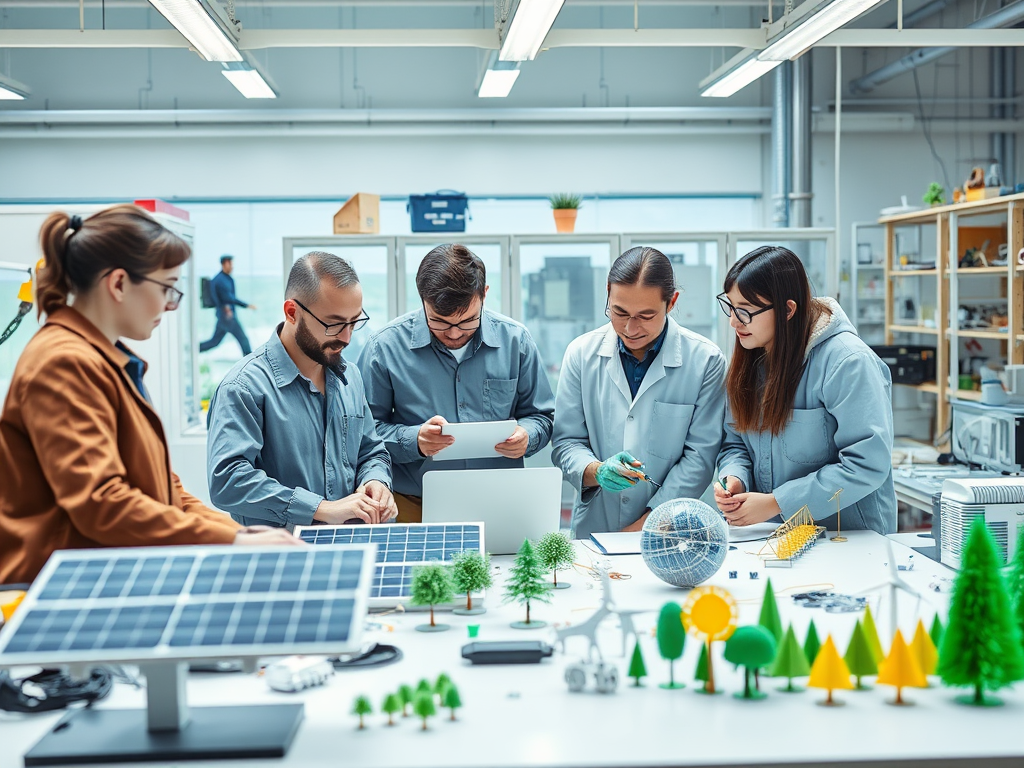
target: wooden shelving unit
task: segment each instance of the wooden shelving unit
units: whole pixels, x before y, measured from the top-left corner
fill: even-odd
[[[959,370],[960,345],[963,340],[982,342],[1000,341],[998,354],[1011,364],[1024,364],[1024,265],[1016,264],[1016,255],[1024,245],[1024,193],[969,203],[936,207],[882,218],[878,222],[885,227],[885,338],[887,344],[936,344],[936,381],[913,386],[919,391],[935,394],[938,400],[935,433],[936,437],[947,429],[949,422],[949,403],[951,399],[980,400],[980,392],[957,389],[950,370]],[[1009,323],[1006,331],[981,328],[959,329],[958,311],[961,304],[984,303],[975,280],[968,282],[962,294],[973,298],[960,300],[960,280],[967,278],[998,278],[998,287],[990,298],[993,303],[1006,303]],[[897,285],[904,286],[901,279],[935,277],[935,294],[926,297],[934,302],[936,328],[898,319],[895,308]],[[902,268],[896,262],[896,235],[898,228],[935,227],[935,267],[926,269]],[[986,254],[992,259],[1000,243],[1007,243],[1008,262],[1005,266],[959,267],[960,258],[967,248],[980,248],[987,243]]]

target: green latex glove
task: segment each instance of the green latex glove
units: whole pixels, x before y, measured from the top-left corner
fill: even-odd
[[[643,473],[637,468],[631,466],[636,460],[627,451],[622,451],[601,463],[596,472],[596,479],[600,487],[604,490],[612,492],[618,492],[632,487],[643,477]]]

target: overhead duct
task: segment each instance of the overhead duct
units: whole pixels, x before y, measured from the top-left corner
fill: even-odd
[[[784,228],[789,226],[789,202],[791,162],[791,125],[790,102],[792,75],[792,66],[790,62],[785,62],[774,70],[773,77],[773,96],[771,137],[772,145],[772,158],[773,210],[772,221],[774,227]]]
[[[954,51],[955,47],[947,47],[921,48],[896,61],[889,64],[850,83],[850,92],[855,95],[863,95],[898,76],[943,57]],[[1019,1],[970,24],[966,29],[992,29],[1008,27],[1024,20],[1024,0]]]
[[[810,54],[805,54],[792,63],[792,168],[789,216],[789,225],[793,227],[811,227],[812,178],[811,155],[811,80]]]

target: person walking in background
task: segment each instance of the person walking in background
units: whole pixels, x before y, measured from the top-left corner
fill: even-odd
[[[199,345],[200,352],[205,352],[217,347],[229,333],[239,342],[243,356],[251,353],[251,345],[237,317],[234,307],[256,309],[255,305],[249,304],[236,297],[234,279],[230,276],[233,269],[233,255],[226,254],[220,257],[221,271],[209,282],[216,310],[216,325],[213,337]]]

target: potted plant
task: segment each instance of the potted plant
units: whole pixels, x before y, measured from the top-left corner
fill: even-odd
[[[945,201],[945,191],[941,184],[932,181],[923,197],[923,202],[931,206],[936,206],[943,205]]]
[[[549,200],[552,208],[557,232],[562,233],[573,233],[578,211],[583,198],[579,195],[565,193],[561,193],[550,196]]]

